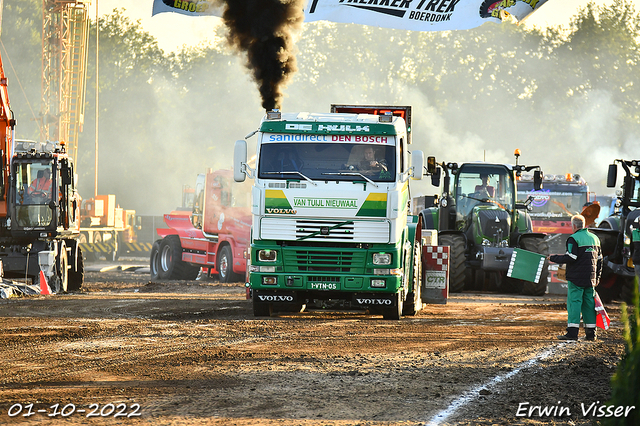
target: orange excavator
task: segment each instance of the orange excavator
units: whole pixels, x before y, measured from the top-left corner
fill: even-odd
[[[10,107],[7,81],[0,57],[0,159],[2,166],[0,177],[0,260],[4,277],[25,280],[37,286],[43,276],[54,293],[80,289],[83,283],[84,271],[82,256],[77,241],[79,233],[78,199],[73,161],[67,154],[64,143],[16,140],[15,135],[16,120]]]

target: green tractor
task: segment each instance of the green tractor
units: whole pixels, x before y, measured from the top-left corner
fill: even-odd
[[[625,173],[621,187],[617,192],[617,198],[615,206],[610,216],[602,220],[596,229],[590,229],[600,238],[604,260],[604,265],[598,289],[601,298],[606,302],[619,298],[630,303],[635,285],[635,275],[630,242],[631,234],[631,226],[640,216],[640,160],[625,160],[619,159],[609,166],[607,182],[608,187],[613,188],[617,187],[617,164],[620,164]]]
[[[523,281],[506,277],[514,247],[546,255],[549,249],[543,233],[533,233],[531,219],[528,213],[533,198],[529,197],[525,202],[516,202],[518,177],[524,172],[534,171],[534,189],[539,190],[542,186],[542,172],[539,166],[518,165],[519,150],[515,150],[516,164],[512,165],[480,162],[459,164],[455,163],[437,163],[434,157],[428,157],[427,172],[431,177],[433,186],[440,186],[440,176],[444,170],[442,195],[437,206],[424,209],[420,213],[424,229],[437,229],[439,245],[450,246],[450,291],[477,290],[497,291],[533,295],[543,295],[547,290],[548,264],[546,260],[538,282]]]

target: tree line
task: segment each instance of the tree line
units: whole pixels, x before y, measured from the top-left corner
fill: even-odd
[[[632,147],[640,146],[640,84],[638,77],[640,27],[638,14],[629,0],[617,0],[606,7],[590,3],[573,18],[568,28],[536,29],[510,23],[490,24],[466,31],[416,32],[323,22],[304,24],[296,42],[298,70],[284,92],[283,111],[329,111],[330,103],[377,104],[410,104],[414,107],[413,136],[415,148],[446,161],[480,160],[512,162],[512,149],[521,147],[526,163],[538,162],[549,173],[581,172],[593,186],[605,181],[606,164],[619,156],[633,156]],[[263,113],[257,89],[244,65],[246,59],[232,52],[225,43],[225,28],[212,29],[221,43],[185,49],[177,53],[165,53],[151,35],[117,9],[99,20],[99,193],[115,193],[122,207],[135,209],[144,214],[160,214],[178,206],[182,185],[195,182],[195,174],[210,168],[230,168],[234,141],[255,130]],[[19,137],[37,139],[40,104],[42,2],[38,0],[17,0],[5,3],[1,38],[3,59]],[[85,125],[78,144],[80,192],[85,198],[93,195],[96,100],[96,22],[91,22]]]

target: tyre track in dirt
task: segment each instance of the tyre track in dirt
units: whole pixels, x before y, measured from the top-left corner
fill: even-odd
[[[9,363],[0,373],[0,423],[15,422],[4,414],[11,403],[37,402],[40,407],[62,402],[79,404],[116,402],[141,403],[143,418],[126,420],[126,424],[305,425],[421,425],[446,408],[461,395],[515,369],[547,348],[566,320],[563,304],[556,299],[455,294],[447,305],[429,306],[416,316],[390,322],[364,313],[319,311],[280,315],[265,319],[255,319],[241,285],[154,283],[122,274],[103,284],[94,278],[83,293],[37,299],[0,301],[0,329],[7,344],[0,348],[0,356]],[[496,385],[450,417],[450,424],[514,424],[517,404],[523,397],[535,404],[570,394],[575,386],[570,377],[609,378],[620,352],[619,330],[611,330],[593,345],[579,343]],[[88,419],[72,415],[64,424],[86,424]],[[20,419],[20,424],[39,424],[44,418]],[[100,419],[100,424],[116,424],[116,419]],[[602,386],[595,387],[599,401],[603,399]]]

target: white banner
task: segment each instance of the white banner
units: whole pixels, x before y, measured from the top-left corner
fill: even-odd
[[[461,30],[477,27],[486,22],[495,22],[500,23],[504,17],[511,15],[520,21],[544,4],[548,0],[307,0],[307,5],[305,9],[305,22],[324,20],[343,23],[352,23],[382,27],[418,31],[430,31]]]
[[[152,16],[164,12],[174,12],[190,16],[222,16],[223,9],[220,5],[220,1],[216,0],[154,0],[152,14]]]

